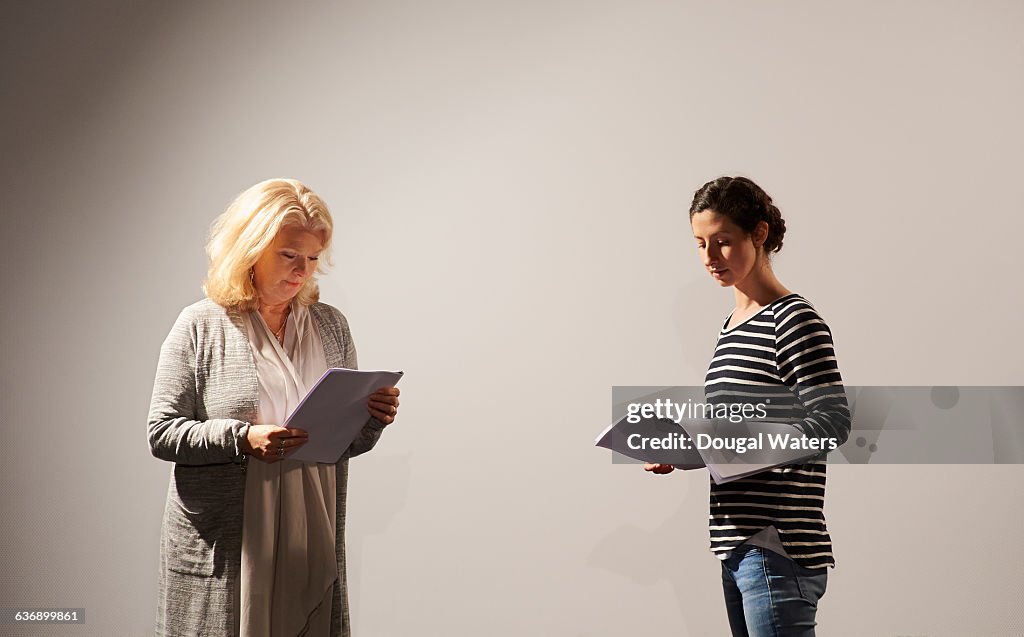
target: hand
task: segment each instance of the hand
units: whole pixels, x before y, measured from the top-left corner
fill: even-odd
[[[379,389],[370,396],[368,403],[368,411],[375,419],[386,425],[391,424],[395,419],[399,404],[398,398],[400,393],[397,387],[392,386]]]
[[[646,463],[643,470],[657,474],[667,474],[672,472],[676,468],[672,465],[668,464],[658,464]]]
[[[249,425],[243,452],[255,458],[268,463],[277,462],[308,441],[308,432],[295,428],[291,429],[274,425]]]

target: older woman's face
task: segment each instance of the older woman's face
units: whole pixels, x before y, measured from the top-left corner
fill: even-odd
[[[254,266],[253,271],[253,281],[259,296],[261,305],[275,305],[289,302],[294,298],[308,278],[314,275],[325,238],[323,231],[313,232],[297,225],[287,225],[280,230],[270,247],[266,249]]]

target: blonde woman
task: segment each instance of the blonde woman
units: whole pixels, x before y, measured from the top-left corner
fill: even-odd
[[[280,426],[327,367],[357,368],[356,353],[345,317],[336,309],[320,302],[316,276],[329,251],[334,223],[323,201],[301,182],[284,178],[261,182],[242,193],[214,223],[207,248],[210,260],[205,299],[183,309],[161,349],[148,420],[149,445],[154,456],[173,463],[161,535],[161,560],[156,634],[161,635],[282,635],[337,636],[349,634],[345,569],[344,525],[348,458],[369,451],[398,412],[398,388],[380,388],[367,402],[367,424],[337,464],[313,464],[290,460],[288,456],[309,439],[305,431]]]

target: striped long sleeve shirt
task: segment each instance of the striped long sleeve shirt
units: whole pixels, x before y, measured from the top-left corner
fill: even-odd
[[[792,423],[807,436],[836,438],[839,445],[849,437],[851,419],[829,329],[810,303],[795,293],[775,300],[746,321],[729,329],[723,326],[704,384],[707,402],[732,402],[769,397],[768,418]],[[823,512],[827,466],[822,459],[799,464],[771,469],[743,479],[721,485],[711,483],[709,523],[711,550],[721,559],[726,559],[731,551],[767,527],[774,526],[786,554],[800,565],[811,568],[834,566],[832,547]]]

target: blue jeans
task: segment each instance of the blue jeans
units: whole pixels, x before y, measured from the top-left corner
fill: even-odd
[[[812,569],[801,566],[787,558],[757,546],[741,545],[722,564],[722,578],[729,621],[733,637],[813,637],[815,633],[817,603],[825,592],[827,580],[827,568]]]

